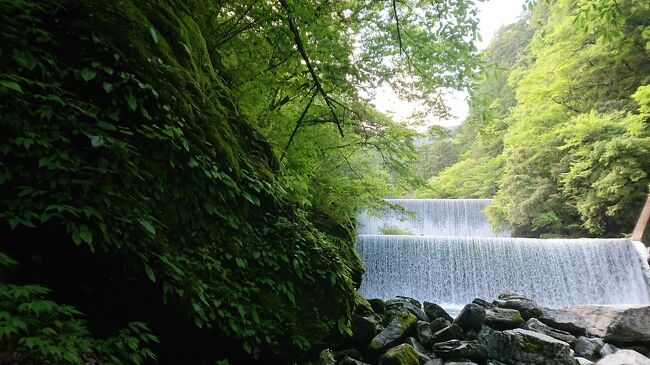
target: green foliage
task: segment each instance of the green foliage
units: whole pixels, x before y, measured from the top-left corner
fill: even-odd
[[[104,364],[124,365],[129,364],[142,364],[157,360],[149,345],[159,342],[156,336],[152,335],[147,325],[141,322],[131,322],[114,337],[98,338],[91,337],[86,321],[75,307],[57,303],[48,299],[49,289],[39,285],[18,285],[6,283],[3,279],[0,283],[0,355],[0,363],[62,363],[78,365],[86,364],[90,361],[99,361]],[[6,270],[8,266],[18,264],[0,251],[0,268]]]
[[[379,229],[380,234],[385,235],[413,235],[413,234],[410,230],[406,229],[393,225],[387,224],[383,224]]]

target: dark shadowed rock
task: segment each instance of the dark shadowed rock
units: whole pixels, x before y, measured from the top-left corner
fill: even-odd
[[[474,329],[479,329],[483,324],[485,320],[486,314],[486,309],[476,304],[470,303],[465,306],[461,311],[453,322],[453,324],[458,324],[464,331],[468,331]]]
[[[390,313],[400,312],[406,309],[420,320],[425,321],[429,321],[429,318],[425,312],[421,308],[418,302],[413,299],[405,297],[396,297],[396,298],[389,300],[385,302],[385,312],[387,316]]]
[[[445,365],[479,365],[475,363],[470,361],[449,361],[451,362],[446,362]]]
[[[385,307],[385,303],[382,299],[376,298],[372,299],[369,299],[368,301],[370,305],[374,312],[380,315],[384,314]]]
[[[597,337],[591,338],[580,336],[576,341],[573,348],[574,348],[575,354],[577,356],[583,357],[592,360],[594,360],[600,357],[600,351],[603,347],[604,343],[602,339]]]
[[[440,317],[435,319],[430,323],[430,325],[431,331],[434,333],[442,329],[450,326],[451,322],[444,318]]]
[[[426,351],[423,345],[416,338],[412,337],[407,337],[402,340],[402,343],[408,344],[412,346],[415,350],[417,352],[421,353],[425,353]]]
[[[430,324],[428,322],[424,321],[418,321],[416,325],[416,334],[419,341],[425,346],[426,346],[432,342],[433,338],[433,333],[431,330]]]
[[[597,362],[597,365],[650,365],[650,359],[633,350],[620,350],[615,353],[607,356]]]
[[[486,363],[486,365],[507,365],[503,363],[493,359],[488,359]]]
[[[365,348],[370,342],[382,329],[379,318],[375,316],[366,316],[364,317],[354,314],[352,316],[351,326],[353,334],[353,339],[361,348]]]
[[[508,330],[503,332],[494,330],[484,325],[477,338],[478,342],[484,345],[487,351],[488,357],[509,364],[546,365],[575,365],[575,360],[570,347],[566,342],[560,341],[540,333],[528,330],[520,329]]]
[[[361,316],[367,316],[375,314],[370,304],[366,299],[361,296],[361,294],[356,291],[354,292],[355,302],[355,306],[353,312],[355,314]]]
[[[537,318],[543,323],[550,327],[568,332],[576,336],[586,335],[586,323],[584,317],[572,311],[564,309],[553,309],[543,308],[543,314]]]
[[[349,357],[345,357],[336,364],[341,365],[371,365],[369,364],[356,359]]]
[[[610,324],[604,337],[605,341],[617,344],[639,343],[644,342],[650,342],[650,306],[635,308],[629,308],[618,314]]]
[[[378,364],[381,365],[419,365],[419,360],[417,354],[415,350],[411,345],[407,344],[401,344],[386,351],[379,359]]]
[[[440,306],[434,303],[424,302],[423,307],[425,312],[431,320],[434,320],[441,317],[445,319],[450,322],[453,322],[453,318]]]
[[[435,358],[433,359],[431,359],[422,364],[423,365],[445,365],[445,363],[443,359]]]
[[[471,302],[485,308],[486,309],[491,309],[495,307],[495,305],[480,298],[476,298]]]
[[[368,347],[368,360],[374,361],[386,350],[400,343],[402,339],[408,336],[415,331],[415,326],[417,322],[417,318],[412,314],[407,311],[398,314],[393,318],[383,330],[372,339]]]
[[[441,358],[461,358],[480,361],[487,359],[487,352],[484,345],[475,341],[465,341],[452,340],[444,342],[433,344],[432,351]]]
[[[500,330],[504,330],[518,328],[525,322],[518,310],[514,309],[500,308],[496,307],[494,308],[485,310],[485,324],[490,327],[494,329]]]
[[[526,326],[531,330],[547,335],[554,338],[568,343],[571,345],[573,345],[577,339],[576,337],[572,335],[568,332],[552,328],[544,324],[535,318],[531,318],[526,322]]]
[[[362,354],[359,350],[355,349],[346,349],[342,350],[336,351],[333,354],[334,359],[339,362],[340,362],[347,357],[358,360],[362,359]]]
[[[451,340],[460,340],[464,339],[463,329],[457,324],[453,324],[450,326],[442,329],[434,333],[433,338],[433,342],[445,342]]]
[[[532,300],[519,293],[510,291],[499,294],[499,299],[492,302],[498,307],[510,309],[515,309],[519,311],[523,319],[525,320],[542,315],[542,308]]]

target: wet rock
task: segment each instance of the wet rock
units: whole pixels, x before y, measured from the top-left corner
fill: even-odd
[[[543,323],[550,327],[568,332],[576,336],[586,335],[587,333],[586,329],[587,325],[583,316],[567,309],[552,309],[544,308],[543,313],[538,319]]]
[[[376,298],[372,299],[369,299],[368,301],[371,307],[376,314],[383,315],[384,313],[385,307],[385,303],[382,299]]]
[[[599,353],[601,357],[605,357],[614,353],[619,350],[619,349],[614,346],[610,344],[605,343],[603,347],[601,349]]]
[[[431,359],[422,364],[423,365],[445,365],[444,360],[437,358],[433,358],[435,359]]]
[[[382,329],[379,318],[374,316],[368,316],[364,317],[354,314],[352,316],[351,326],[353,334],[353,339],[360,347],[365,348],[370,342]]]
[[[361,316],[367,316],[375,314],[369,302],[364,298],[356,291],[354,292],[355,302],[355,306],[353,312],[355,314]]]
[[[471,302],[485,308],[486,309],[491,309],[495,307],[495,305],[480,298],[476,298]]]
[[[579,365],[593,365],[594,363],[589,360],[585,358],[579,357],[575,357],[575,358]]]
[[[440,317],[431,321],[430,326],[432,333],[434,333],[442,329],[450,326],[451,322],[444,318]]]
[[[488,359],[488,362],[487,360],[486,365],[507,365],[503,363],[493,359]]]
[[[421,353],[425,353],[426,351],[424,347],[416,338],[412,337],[408,337],[404,339],[403,338],[402,343],[403,343],[411,345],[415,350],[417,352]]]
[[[450,361],[452,362],[447,362],[444,364],[449,365],[479,365],[475,363],[470,361]]]
[[[419,341],[425,346],[426,346],[432,342],[433,338],[433,332],[431,331],[431,327],[429,323],[425,321],[418,321],[416,325],[416,334]]]
[[[485,324],[490,327],[494,329],[501,330],[514,329],[520,327],[524,322],[523,318],[518,310],[514,309],[500,308],[496,307],[494,308],[485,310]]]
[[[604,343],[602,339],[596,337],[592,338],[581,336],[576,341],[574,347],[573,346],[576,356],[583,357],[592,360],[594,360],[600,357],[600,351],[603,347]]]
[[[464,331],[468,331],[474,329],[479,329],[485,321],[486,313],[486,309],[476,304],[470,303],[465,306],[461,311],[453,322],[453,324],[459,325]]]
[[[552,328],[544,324],[535,318],[531,318],[526,322],[526,326],[531,330],[538,332],[573,345],[577,339],[576,337],[572,335],[568,332]]]
[[[409,312],[404,312],[396,315],[384,329],[372,339],[368,347],[368,356],[371,361],[375,360],[386,350],[400,343],[403,338],[414,332],[417,319],[414,315]]]
[[[433,337],[433,343],[441,342],[445,342],[451,340],[460,340],[464,339],[463,329],[457,324],[453,324],[450,326],[442,329],[436,332]]]
[[[429,318],[425,312],[421,308],[418,302],[413,299],[405,297],[396,297],[396,298],[389,300],[385,302],[385,313],[394,312],[400,312],[406,310],[413,314],[417,319],[424,321],[429,321]]]
[[[607,356],[597,362],[597,365],[650,365],[650,359],[633,350],[620,350],[615,353]]]
[[[646,342],[650,342],[650,306],[636,308],[630,308],[617,315],[610,324],[604,337],[605,341],[617,344],[624,344]]]
[[[351,357],[345,357],[336,364],[341,365],[371,365]]]
[[[415,350],[411,345],[407,344],[402,344],[395,347],[391,348],[384,354],[379,358],[378,365],[419,365],[419,360]]]
[[[525,320],[542,315],[542,308],[537,303],[521,294],[513,291],[508,291],[499,295],[498,299],[493,302],[497,307],[511,309],[515,309],[519,311],[523,319]]]
[[[360,351],[356,349],[346,349],[342,350],[336,351],[333,354],[334,359],[339,362],[343,361],[346,357],[351,358],[356,360],[360,360],[362,359],[362,355]]]
[[[436,355],[442,358],[461,358],[480,361],[487,359],[487,351],[484,345],[475,341],[465,341],[452,340],[444,342],[433,344],[432,350]]]
[[[423,305],[424,311],[432,321],[438,318],[443,318],[450,322],[453,322],[453,318],[440,306],[434,303],[424,302]]]
[[[479,343],[483,344],[486,348],[488,357],[509,364],[546,365],[575,365],[575,360],[573,357],[571,348],[566,342],[560,341],[540,333],[528,330],[520,329],[508,330],[503,332],[494,330],[484,325],[477,338]]]

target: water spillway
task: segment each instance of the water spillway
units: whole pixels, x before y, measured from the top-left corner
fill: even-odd
[[[643,261],[634,242],[624,239],[536,239],[499,237],[483,229],[459,227],[458,232],[483,232],[486,236],[435,235],[438,232],[449,232],[443,227],[434,232],[430,227],[422,226],[423,231],[430,230],[434,235],[396,235],[360,234],[357,240],[357,248],[366,268],[360,291],[365,297],[389,299],[397,295],[405,295],[419,300],[437,303],[449,309],[458,308],[478,297],[489,300],[506,290],[515,290],[524,293],[542,305],[555,308],[581,304],[650,304],[650,292]],[[466,220],[464,224],[484,224],[480,219]],[[421,201],[422,205],[435,206],[436,202]],[[483,214],[482,209],[468,215],[474,216]],[[436,217],[434,221],[440,222],[445,219]],[[456,221],[450,226],[461,225]],[[418,228],[419,223],[409,226]],[[373,223],[376,228],[382,223]],[[409,204],[418,205],[414,200]]]

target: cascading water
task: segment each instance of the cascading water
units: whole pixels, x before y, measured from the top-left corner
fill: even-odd
[[[499,293],[509,289],[521,292],[545,306],[557,308],[580,304],[650,304],[650,291],[644,273],[641,259],[633,242],[625,239],[537,239],[497,237],[484,227],[487,223],[481,212],[490,200],[395,200],[390,202],[412,207],[414,212],[425,212],[433,217],[419,216],[411,222],[406,222],[400,227],[409,227],[415,235],[392,235],[360,234],[357,240],[357,249],[365,264],[366,270],[360,290],[365,297],[389,299],[397,295],[403,295],[440,304],[452,310],[472,301],[476,297],[487,299],[496,298]],[[360,221],[367,224],[360,232],[375,232],[383,223],[363,216]],[[445,212],[430,207],[451,208],[455,222],[446,223]],[[477,211],[461,213],[461,205],[474,206]],[[461,236],[466,232],[481,232],[485,237],[477,237]],[[481,226],[463,228],[463,224]]]

